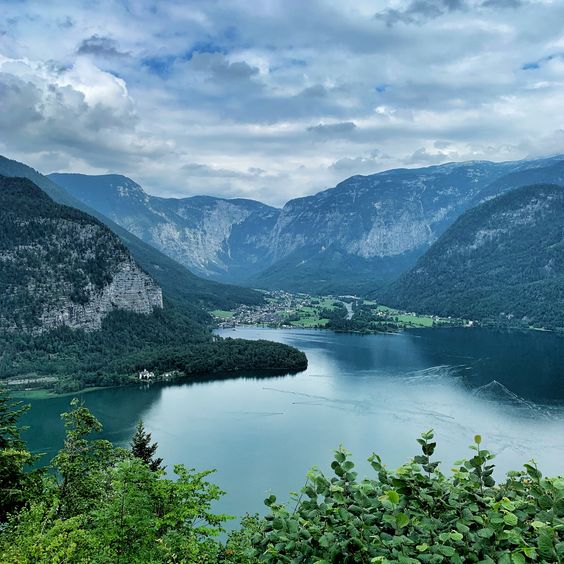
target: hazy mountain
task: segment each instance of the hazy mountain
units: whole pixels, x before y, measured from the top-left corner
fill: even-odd
[[[56,183],[77,199],[100,212],[147,243],[183,264],[196,273],[209,277],[232,281],[245,279],[269,266],[271,234],[281,211],[256,201],[243,199],[225,199],[203,196],[178,199],[157,197],[147,194],[140,185],[125,176],[117,175],[90,176],[79,174],[55,174],[48,175]]]
[[[305,290],[313,288],[323,291],[364,292],[389,282],[414,265],[416,261],[459,215],[477,202],[523,185],[532,177],[547,178],[546,182],[554,182],[564,162],[551,159],[498,163],[483,161],[447,164],[417,169],[395,169],[367,176],[353,176],[335,187],[312,196],[290,201],[283,208],[272,236],[273,264],[255,279],[256,286],[275,287],[279,286]]]
[[[564,187],[552,185],[536,185],[517,189],[487,201],[465,212],[420,259],[412,270],[404,275],[394,284],[385,297],[387,303],[415,311],[466,317],[473,319],[514,322],[542,327],[564,327]]]
[[[100,329],[104,318],[112,311],[121,310],[148,314],[163,306],[161,290],[152,278],[140,269],[118,237],[99,221],[76,209],[57,204],[28,179],[0,176],[0,329],[12,332],[40,332],[62,326],[89,330]]]
[[[139,265],[157,281],[168,298],[192,306],[200,303],[222,308],[228,308],[240,303],[253,304],[260,303],[263,299],[260,293],[244,288],[221,284],[200,278],[189,272],[186,268],[141,240],[100,213],[69,194],[65,190],[45,176],[25,164],[0,156],[0,174],[8,177],[17,176],[28,178],[57,202],[79,209],[97,218],[119,236]]]
[[[564,163],[561,157],[501,163],[482,161],[446,164],[418,169],[395,169],[367,176],[353,176],[333,188],[308,197],[291,200],[280,210],[249,200],[228,200],[203,196],[180,199],[151,197],[134,181],[118,175],[93,176],[69,174],[54,174],[50,177],[84,203],[96,209],[145,241],[202,275],[225,281],[235,281],[256,287],[281,288],[311,292],[365,292],[388,283],[413,266],[416,261],[459,215],[474,204],[533,181],[556,182],[560,178]]]

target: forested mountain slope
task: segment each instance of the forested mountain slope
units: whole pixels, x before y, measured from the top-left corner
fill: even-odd
[[[509,323],[548,328],[564,328],[564,188],[556,185],[534,185],[511,191],[467,210],[419,260],[414,268],[399,279],[387,292],[384,299],[389,304],[414,311],[504,323]]]
[[[78,210],[56,203],[29,180],[24,178],[0,176],[0,328],[12,332],[28,332],[37,333],[61,326],[90,330],[99,329],[104,318],[112,311],[122,310],[149,314],[156,308],[162,308],[162,293],[155,281],[139,268],[117,236],[97,220]]]
[[[260,293],[244,288],[222,284],[197,277],[183,266],[157,250],[107,218],[102,214],[73,197],[62,188],[46,177],[25,164],[0,156],[0,175],[25,177],[32,181],[55,201],[81,210],[97,218],[119,236],[139,265],[158,282],[168,298],[188,306],[202,305],[223,308],[229,308],[241,303],[250,304],[261,303],[263,299]]]

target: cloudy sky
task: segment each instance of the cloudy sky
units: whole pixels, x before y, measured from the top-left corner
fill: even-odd
[[[149,193],[166,196],[183,196],[204,193],[228,197],[251,197],[279,206],[288,199],[322,190],[353,174],[366,174],[398,166],[422,166],[446,161],[476,159],[509,160],[564,151],[564,3],[560,0],[192,0],[0,1],[0,154],[26,162],[43,172],[124,173],[143,185]]]

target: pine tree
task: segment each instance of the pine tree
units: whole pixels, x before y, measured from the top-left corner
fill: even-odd
[[[151,470],[155,472],[163,469],[162,464],[162,458],[154,458],[158,446],[158,442],[151,443],[151,433],[146,432],[142,420],[140,420],[137,425],[136,430],[131,442],[131,452],[135,457],[140,459],[148,465]]]
[[[24,406],[19,402],[13,402],[5,389],[0,388],[0,523],[5,521],[9,514],[17,510],[25,503],[26,499],[33,491],[35,482],[39,477],[39,472],[26,472],[26,467],[32,464],[37,458],[28,451],[26,446],[20,435],[21,429],[18,425],[18,419],[30,406]]]

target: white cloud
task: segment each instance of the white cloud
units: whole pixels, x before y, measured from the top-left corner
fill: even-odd
[[[0,30],[0,152],[49,172],[55,169],[128,174],[152,193],[177,196],[201,193],[253,197],[274,204],[325,188],[352,174],[366,174],[394,166],[418,166],[434,162],[472,158],[509,159],[564,150],[561,111],[564,102],[563,3],[538,0],[403,0],[344,3],[333,0],[260,0],[252,4],[238,0],[153,2],[149,0],[101,0],[93,10],[91,0],[73,2],[28,0],[16,3],[0,0],[4,18]]]

